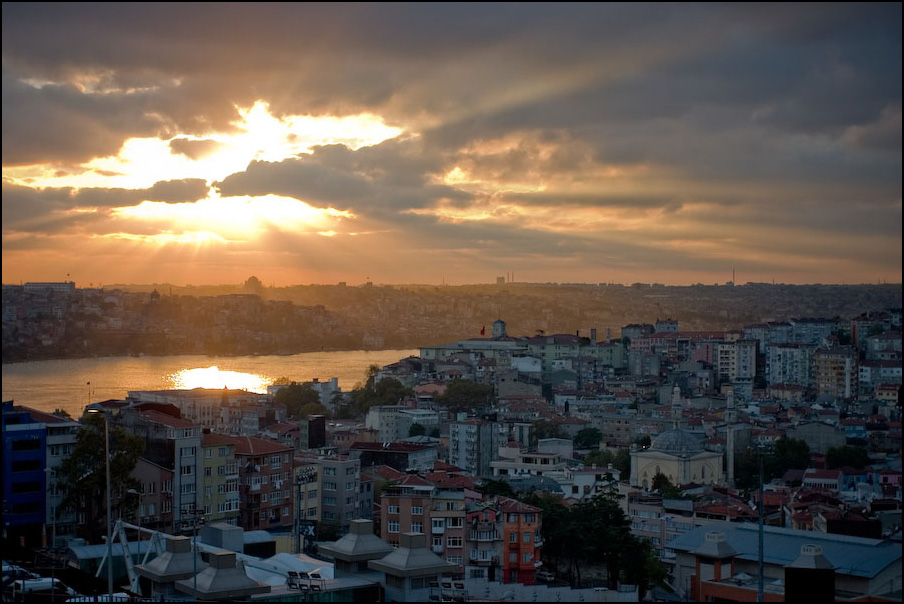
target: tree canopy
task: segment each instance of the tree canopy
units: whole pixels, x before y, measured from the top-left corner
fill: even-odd
[[[372,406],[381,405],[396,405],[413,394],[413,390],[407,387],[395,378],[383,378],[377,382],[376,377],[381,368],[377,365],[371,365],[367,370],[364,384],[357,384],[350,394],[351,409],[345,411],[343,415],[358,416],[364,416]]]
[[[848,466],[857,469],[862,469],[869,465],[870,461],[867,452],[862,448],[845,445],[840,447],[830,447],[826,453],[826,466],[829,470]]]
[[[436,397],[436,402],[445,407],[452,413],[457,413],[461,412],[474,413],[477,409],[491,405],[495,402],[494,390],[493,386],[480,384],[471,380],[463,379],[457,379],[447,383],[444,393]]]
[[[618,582],[628,582],[638,584],[642,594],[653,585],[662,584],[666,576],[665,569],[656,557],[649,542],[630,533],[630,523],[613,493],[602,493],[568,508],[564,504],[560,495],[534,492],[525,496],[522,500],[541,509],[543,521],[541,530],[544,540],[544,558],[549,559],[549,566],[559,570],[564,567],[572,586],[581,583],[581,571],[592,565],[604,563],[607,571],[607,580],[610,588],[614,588]]]
[[[585,449],[594,448],[598,446],[602,439],[602,432],[596,428],[585,428],[578,431],[573,440],[574,447],[580,449]]]
[[[106,444],[104,417],[98,413],[85,413],[81,419],[81,424],[72,453],[62,463],[57,471],[57,477],[66,487],[67,491],[61,505],[63,509],[85,512],[87,537],[91,542],[99,542],[106,533]],[[121,510],[122,506],[134,506],[126,496],[129,489],[140,490],[140,482],[130,476],[145,448],[145,441],[140,437],[129,432],[123,427],[110,425],[110,460],[111,488],[113,503],[113,516],[117,518],[122,510],[124,516],[129,516],[128,508]]]
[[[300,383],[293,381],[279,389],[274,396],[274,403],[285,405],[289,416],[296,419],[313,415],[329,413],[328,409],[321,404],[319,394],[310,382]]]

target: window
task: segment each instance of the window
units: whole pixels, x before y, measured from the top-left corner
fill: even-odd
[[[462,556],[447,556],[446,560],[451,563],[461,565],[462,563]]]
[[[510,552],[509,557],[509,562],[512,563],[517,563],[517,552]]]
[[[326,482],[323,482],[323,486],[324,490],[329,491],[335,491],[337,487],[337,486],[335,482],[324,481]]]
[[[397,505],[389,505],[388,508],[388,513],[391,514],[398,514],[399,512],[399,506]]]
[[[332,476],[336,475],[336,468],[334,467],[324,467],[323,470],[323,474],[326,476]]]
[[[307,517],[310,518],[316,518],[317,516],[317,507],[312,507],[307,510]]]
[[[423,523],[421,522],[412,522],[411,525],[411,532],[422,533],[423,533]]]
[[[219,447],[218,450],[218,456],[221,457],[225,457],[227,454],[227,448],[225,447]]]
[[[447,526],[451,528],[461,528],[463,525],[463,518],[459,517],[454,517],[450,518],[447,518]]]
[[[282,509],[282,516],[288,516],[289,514],[289,508],[288,506],[284,506]]]
[[[532,561],[533,552],[524,552],[522,558],[523,563],[528,563]]]
[[[336,501],[335,497],[328,496],[324,496],[322,502],[325,505],[335,506],[336,505]]]
[[[355,482],[347,482],[346,485],[346,490],[355,490],[356,487]]]
[[[523,533],[523,542],[526,543],[531,543],[532,539],[532,534],[528,532],[524,532],[526,533]]]
[[[513,533],[510,533],[509,538],[510,543],[516,543],[517,541],[517,533]]]
[[[204,453],[205,459],[206,457],[208,459],[212,457],[212,449],[205,449]]]
[[[462,547],[462,537],[447,537],[446,543],[447,547]]]
[[[423,513],[423,507],[421,506],[412,506],[411,509],[411,515],[422,515]]]
[[[206,477],[210,477],[212,474],[212,468],[210,467],[205,467],[204,470],[204,474]]]
[[[346,475],[354,475],[356,472],[356,468],[353,466],[346,468]]]
[[[442,541],[443,541],[442,537],[433,537],[432,539],[432,543],[433,547],[442,547]]]
[[[189,465],[185,465],[187,466],[181,466],[180,471],[181,475],[185,476],[194,474],[193,473],[193,466]]]
[[[389,533],[398,533],[400,526],[398,520],[389,520],[388,523],[387,529]]]
[[[220,465],[222,466],[218,466],[217,471],[218,469],[218,475],[220,476],[224,476],[226,473],[226,466]]]
[[[525,522],[535,522],[536,520],[536,515],[533,513],[527,513],[524,518]]]
[[[513,523],[517,523],[519,519],[517,513],[511,513],[509,514],[508,515],[507,522]]]

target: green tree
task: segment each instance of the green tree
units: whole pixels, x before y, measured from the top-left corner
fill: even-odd
[[[862,448],[845,445],[840,447],[830,447],[826,453],[826,466],[829,470],[847,466],[857,469],[862,469],[869,465],[869,458],[867,452]]]
[[[85,538],[97,544],[106,533],[106,430],[104,417],[98,413],[85,413],[81,419],[81,424],[72,453],[64,459],[57,471],[57,476],[66,487],[66,494],[60,506],[67,511],[85,512]],[[125,498],[129,489],[140,489],[140,482],[130,476],[145,448],[145,440],[120,426],[110,425],[110,479],[113,504],[112,517],[127,516],[134,505]]]
[[[405,386],[395,378],[383,378],[377,382],[376,375],[381,368],[376,365],[372,365],[368,368],[365,383],[356,387],[350,394],[350,398],[354,416],[364,416],[372,406],[383,405],[396,405],[413,394],[413,390]]]
[[[574,447],[580,449],[588,449],[597,447],[602,439],[602,434],[600,430],[596,428],[584,428],[577,432],[573,440]]]
[[[410,427],[408,433],[409,437],[425,435],[426,433],[426,427],[421,424],[417,423],[413,423]]]
[[[544,419],[540,419],[532,422],[531,439],[532,444],[535,445],[538,440],[550,438],[561,438],[565,439],[569,437],[568,433],[557,423],[553,421]]]
[[[444,393],[435,398],[436,402],[445,407],[453,414],[461,412],[473,413],[480,408],[492,405],[495,401],[493,386],[480,384],[471,380],[459,379],[447,383]]]
[[[477,490],[487,497],[495,495],[499,495],[510,498],[516,498],[516,493],[508,481],[500,479],[485,479],[480,486],[477,487]]]
[[[606,451],[596,449],[587,454],[583,458],[583,462],[585,466],[592,466],[594,465],[598,467],[605,468],[610,464],[614,464],[615,455],[610,451],[606,450]]]
[[[793,469],[805,470],[810,465],[810,450],[805,441],[791,438],[782,438],[777,441],[772,455],[767,455],[765,465],[766,481],[783,476],[788,470]]]
[[[329,411],[321,404],[319,394],[310,382],[300,383],[294,381],[289,384],[280,388],[273,397],[274,403],[285,405],[289,417],[297,419],[312,414],[323,414]]]
[[[681,498],[682,494],[680,488],[672,484],[666,475],[660,472],[653,476],[651,483],[652,490],[660,492],[664,498],[675,499]]]
[[[618,469],[623,479],[628,477],[630,475],[631,467],[630,449],[626,448],[621,448],[616,452],[613,464],[614,468]]]

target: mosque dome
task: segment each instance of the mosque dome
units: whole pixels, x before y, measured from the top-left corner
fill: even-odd
[[[663,432],[652,441],[651,450],[677,456],[691,456],[703,452],[704,448],[700,438],[688,431],[679,429],[674,429]]]

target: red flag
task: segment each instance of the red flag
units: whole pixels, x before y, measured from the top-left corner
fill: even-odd
[[[481,335],[485,335],[485,326],[482,326],[480,333]]]

